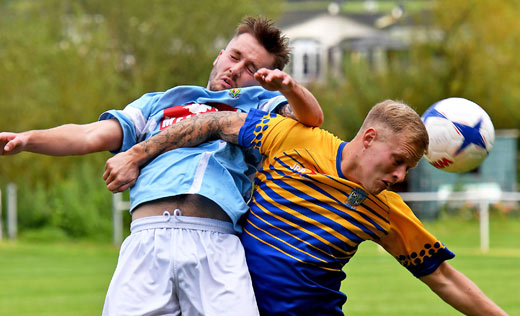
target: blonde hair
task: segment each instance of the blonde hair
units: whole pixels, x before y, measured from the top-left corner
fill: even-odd
[[[429,142],[427,131],[420,117],[415,110],[405,103],[388,99],[377,104],[369,111],[360,129],[361,133],[374,126],[383,126],[387,128],[393,136],[403,137],[405,142],[414,148],[414,154],[411,158],[417,161],[422,157],[427,150]]]

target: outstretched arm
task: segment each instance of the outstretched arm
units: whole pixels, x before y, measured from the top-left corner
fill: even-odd
[[[45,130],[35,130],[19,133],[14,133],[6,132],[0,133],[0,155],[13,155],[24,151],[55,156],[78,155],[107,150],[116,150],[120,148],[122,139],[122,131],[119,124],[116,120],[112,119],[82,125],[72,124],[68,124]]]
[[[161,132],[145,141],[137,144],[127,151],[118,154],[107,160],[103,177],[109,190],[115,193],[124,191],[135,183],[139,174],[140,167],[162,153],[176,148],[196,146],[210,139],[221,139],[234,144],[238,144],[238,134],[245,120],[247,114],[243,113],[231,112],[213,112],[195,116],[174,124]]]
[[[288,104],[283,106],[279,111],[281,115],[295,119],[308,126],[315,127],[319,127],[323,122],[323,112],[316,98],[304,87],[298,83],[288,74],[277,69],[272,70],[264,68],[261,68],[255,74],[255,78],[263,88],[273,91],[279,91],[288,99]]]
[[[443,262],[432,274],[419,278],[426,284],[441,298],[446,302],[458,310],[466,315],[497,316],[507,316],[507,314],[481,291],[470,279],[447,263]]]

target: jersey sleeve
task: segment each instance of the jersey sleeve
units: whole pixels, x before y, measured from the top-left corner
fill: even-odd
[[[251,147],[258,148],[258,140],[261,140],[262,136],[262,128],[263,130],[267,129],[267,123],[272,119],[278,116],[274,113],[270,113],[260,110],[252,109],[248,114],[244,123],[239,132],[238,139],[239,145],[243,147]],[[265,124],[262,126],[259,124]]]
[[[129,104],[122,110],[110,110],[101,114],[99,121],[116,118],[121,126],[123,133],[123,137],[122,146],[119,151],[113,152],[114,153],[126,151],[142,139],[146,131],[147,119],[150,115],[152,108],[159,99],[162,93],[148,93]]]
[[[448,248],[424,228],[423,224],[419,220],[398,194],[391,192],[387,192],[388,203],[391,209],[389,215],[391,227],[387,235],[386,235],[377,242],[382,246],[416,277],[420,277],[430,274],[436,270],[443,261],[450,259],[456,256]]]
[[[273,113],[269,113],[258,110],[251,110],[248,115],[239,133],[238,138],[239,145],[243,147],[250,147],[258,149],[260,153],[267,157],[267,160],[275,160],[278,155],[290,152],[304,152],[313,151],[315,155],[320,156],[320,161],[327,161],[333,164],[334,171],[333,174],[337,176],[336,164],[337,157],[329,154],[340,152],[339,148],[343,142],[338,138],[325,130],[318,128],[306,126],[296,120]]]
[[[288,104],[288,100],[282,95],[279,95],[263,102],[258,106],[258,109],[264,111],[269,112],[273,112],[278,113],[281,107],[287,104]]]
[[[249,112],[245,122],[239,133],[239,145],[243,147],[250,147],[258,149],[262,155],[273,156],[287,148],[291,148],[302,147],[304,143],[306,147],[312,139],[310,138],[303,142],[301,137],[309,128],[292,119],[271,112],[267,112],[254,109]],[[299,135],[298,139],[292,139],[291,135]]]

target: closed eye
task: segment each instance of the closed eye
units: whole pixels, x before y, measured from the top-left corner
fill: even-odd
[[[248,67],[247,65],[247,70],[250,74],[254,74],[256,71],[257,70],[255,66],[254,68],[254,65],[249,65]]]
[[[405,163],[404,159],[400,158],[394,158],[393,162],[394,166],[399,166]]]
[[[407,174],[409,170],[415,167],[415,165],[410,165],[408,160],[402,157],[394,157],[393,161],[393,165],[396,167],[400,167],[401,166],[406,165],[406,172]]]

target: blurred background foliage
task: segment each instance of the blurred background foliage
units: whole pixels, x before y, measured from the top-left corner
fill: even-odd
[[[135,0],[113,1],[91,0],[72,1],[60,0],[2,0],[0,7],[0,130],[14,132],[51,127],[67,123],[88,123],[96,120],[103,111],[114,108],[120,109],[146,92],[163,91],[180,84],[205,85],[214,59],[233,34],[235,27],[245,15],[264,15],[276,21],[285,8],[283,1],[254,0],[230,1]],[[345,61],[344,70],[346,80],[330,79],[324,84],[308,86],[325,109],[325,127],[346,140],[352,137],[371,105],[387,98],[399,99],[415,106],[419,113],[438,100],[451,96],[465,97],[482,105],[492,117],[496,128],[520,128],[520,62],[515,53],[520,41],[520,4],[509,0],[433,0],[431,27],[441,31],[443,37],[417,41],[404,58],[394,59],[385,72],[373,72],[365,62]],[[101,153],[78,157],[49,157],[23,153],[15,156],[0,157],[0,190],[10,181],[18,184],[19,229],[22,233],[45,228],[55,236],[109,240],[111,236],[111,195],[105,188],[102,178],[104,163],[111,154]]]
[[[17,132],[26,130],[48,128],[67,123],[81,124],[96,121],[103,111],[114,108],[120,109],[146,92],[163,91],[180,84],[206,85],[213,60],[231,37],[242,18],[247,15],[261,15],[276,19],[281,7],[275,2],[265,0],[217,1],[150,0],[122,1],[87,0],[79,1],[51,0],[2,0],[0,6],[0,130]],[[51,157],[23,153],[15,156],[0,157],[0,189],[5,192],[5,184],[12,181],[18,185],[18,215],[20,232],[43,228],[57,236],[84,237],[111,240],[111,193],[106,190],[102,177],[105,160],[110,157],[110,153],[100,153],[79,157]]]
[[[402,100],[415,107],[418,112],[422,113],[431,105],[437,101],[448,97],[455,96],[467,98],[481,105],[492,118],[496,129],[520,128],[520,76],[517,75],[520,70],[520,62],[515,53],[520,45],[520,6],[517,2],[506,0],[434,0],[431,7],[432,13],[430,29],[438,31],[429,33],[417,32],[416,39],[405,57],[392,59],[385,72],[373,72],[365,61],[355,62],[349,61],[344,65],[345,81],[339,81],[331,78],[325,85],[310,88],[324,108],[326,117],[324,125],[346,139],[353,136],[368,110],[373,104],[388,98]]]

